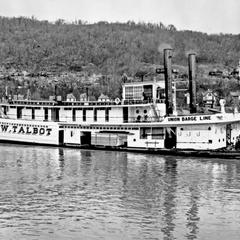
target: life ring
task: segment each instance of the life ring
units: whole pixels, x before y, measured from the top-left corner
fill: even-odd
[[[120,104],[121,101],[118,97],[117,99],[116,97],[115,102],[117,105]]]

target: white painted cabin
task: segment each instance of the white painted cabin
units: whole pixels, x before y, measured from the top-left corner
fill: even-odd
[[[222,113],[206,115],[194,114],[185,116],[171,115],[166,117],[166,110],[164,93],[164,81],[154,81],[130,82],[123,83],[122,99],[117,99],[113,101],[33,101],[21,100],[5,101],[0,104],[2,121],[6,124],[11,125],[13,121],[17,124],[21,124],[26,127],[35,125],[38,126],[46,126],[51,125],[54,130],[51,140],[37,137],[30,134],[25,134],[21,131],[21,136],[13,135],[0,132],[0,140],[10,140],[51,144],[57,145],[59,144],[76,146],[87,145],[94,145],[113,146],[109,143],[109,139],[114,139],[117,147],[123,146],[130,148],[153,149],[175,148],[180,149],[210,150],[224,148],[232,144],[234,145],[240,133],[240,115],[231,113]]]

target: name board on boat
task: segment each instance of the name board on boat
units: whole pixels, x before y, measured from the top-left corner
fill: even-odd
[[[207,121],[211,120],[211,116],[207,115],[205,116],[187,116],[175,117],[171,117],[167,118],[169,122],[175,121],[176,122],[190,122],[188,121],[192,122],[191,121],[195,122],[202,121]]]
[[[19,124],[19,125],[10,124],[6,124],[2,123],[4,124],[0,124],[0,132],[5,133],[21,134],[34,135],[46,136],[50,136],[52,131],[52,128],[49,128],[45,126],[31,126],[23,125]]]

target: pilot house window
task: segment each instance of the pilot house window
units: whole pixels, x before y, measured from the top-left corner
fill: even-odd
[[[152,93],[152,87],[153,89],[152,85],[145,85],[144,88],[144,97],[145,99],[143,100],[151,100],[153,96]]]
[[[141,100],[143,97],[143,90],[141,86],[138,86],[134,87],[134,92],[133,93],[134,99],[139,100]]]
[[[126,87],[125,90],[125,99],[133,99],[133,87]]]
[[[125,87],[125,99],[132,100],[130,99],[138,100],[142,100],[143,96],[143,87],[141,86],[127,86],[129,87]]]

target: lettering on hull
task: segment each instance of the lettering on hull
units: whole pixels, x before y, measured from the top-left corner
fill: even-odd
[[[171,117],[167,118],[169,122],[173,122],[171,121],[178,122],[182,122],[195,121],[193,122],[200,121],[209,121],[211,120],[211,116],[185,116],[181,117]]]
[[[14,125],[0,124],[0,132],[5,133],[21,134],[30,135],[51,136],[52,128],[44,127],[28,126]]]

